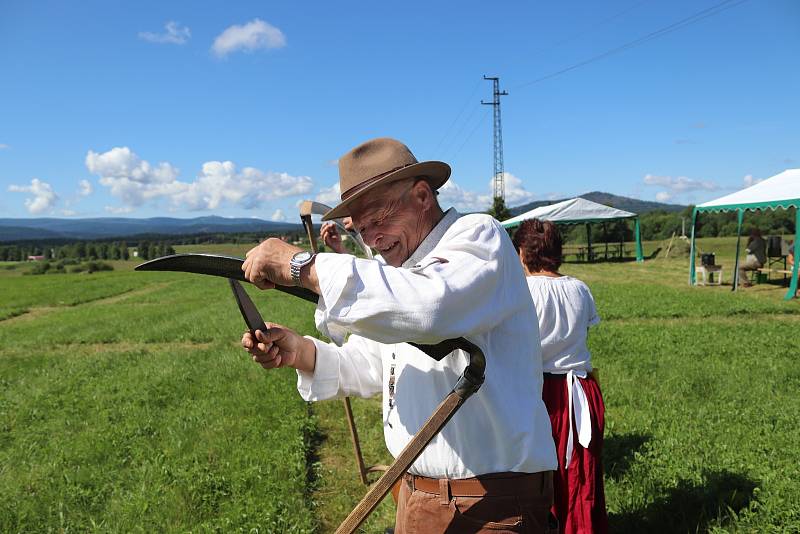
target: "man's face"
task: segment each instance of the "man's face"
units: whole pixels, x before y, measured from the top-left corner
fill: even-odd
[[[406,182],[387,185],[377,190],[365,199],[356,201],[350,211],[354,225],[368,246],[378,251],[389,266],[398,267],[414,252],[425,237],[423,221],[425,214],[418,202],[411,193],[412,185]]]

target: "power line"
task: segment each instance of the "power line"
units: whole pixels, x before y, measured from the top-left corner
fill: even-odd
[[[556,42],[550,45],[536,50],[528,55],[528,59],[535,56],[586,35],[608,23],[613,21],[645,4],[651,0],[643,0],[591,25],[588,27],[566,38]]]
[[[460,126],[452,138],[448,139],[454,127],[458,122],[471,102],[480,85],[482,79],[478,79],[469,96],[454,119],[450,124],[434,149],[434,153],[446,152],[447,146],[456,141],[457,139],[467,126],[474,115],[475,109]],[[541,48],[531,53],[529,57],[537,55],[585,35],[610,22],[626,14],[651,1],[652,0],[642,0],[606,18],[601,20],[578,32],[549,46]]]
[[[478,79],[475,85],[470,93],[470,95],[466,101],[456,117],[448,127],[443,136],[440,140],[435,149],[433,154],[437,153],[452,129],[469,105],[483,80],[482,79]]]
[[[480,118],[473,129],[464,141],[459,148],[449,159],[452,161],[454,161],[456,157],[461,151],[474,134],[483,123],[485,118],[488,116],[489,110],[487,109]]]
[[[530,86],[561,75],[612,55],[637,46],[712,16],[742,4],[749,0],[725,0],[721,2],[687,17],[679,21],[654,31],[646,35],[572,65],[536,79],[532,81],[518,85],[513,89],[517,89]]]
[[[466,119],[460,126],[454,135],[451,139],[442,150],[442,154],[446,154],[447,152],[451,150],[455,147],[455,143],[462,137],[462,133],[466,131],[476,113],[479,108],[477,106],[472,108]]]

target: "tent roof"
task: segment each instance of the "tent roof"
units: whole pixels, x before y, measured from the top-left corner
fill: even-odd
[[[785,208],[800,206],[800,169],[790,169],[749,187],[736,192],[697,206],[696,211],[725,211],[738,209]]]
[[[535,218],[546,220],[559,224],[573,224],[595,222],[602,222],[611,220],[633,218],[637,216],[636,214],[614,208],[578,197],[550,205],[539,207],[500,223],[507,228],[516,227],[525,220]]]

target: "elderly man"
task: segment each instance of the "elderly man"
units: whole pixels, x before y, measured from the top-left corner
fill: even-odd
[[[502,530],[508,532],[547,532],[552,498],[552,471],[557,465],[548,416],[541,397],[542,379],[538,321],[511,239],[493,218],[479,213],[462,217],[453,209],[442,212],[435,193],[449,179],[450,167],[438,161],[418,162],[405,144],[385,137],[365,142],[339,159],[342,203],[325,215],[325,220],[349,215],[367,244],[381,254],[377,262],[340,254],[311,254],[271,238],[249,251],[244,266],[247,278],[261,288],[297,284],[318,293],[317,326],[336,340],[352,334],[342,346],[299,335],[280,325],[270,325],[269,333],[244,334],[242,344],[264,368],[291,366],[298,372],[298,390],[305,400],[321,400],[345,395],[369,397],[382,392],[384,429],[387,448],[396,457],[451,389],[468,362],[465,354],[458,350],[437,362],[406,342],[431,344],[463,336],[481,348],[486,356],[486,380],[413,464],[401,487],[396,520],[396,533],[475,532]]]

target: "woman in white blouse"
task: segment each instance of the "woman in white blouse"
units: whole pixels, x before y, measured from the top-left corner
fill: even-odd
[[[513,239],[526,273],[528,285],[537,311],[541,340],[544,376],[543,398],[550,416],[559,463],[554,482],[555,503],[552,511],[559,521],[561,533],[604,533],[609,530],[604,494],[601,457],[604,426],[604,406],[599,386],[592,376],[591,356],[586,344],[589,327],[599,322],[593,297],[588,287],[582,281],[558,273],[562,255],[562,238],[555,224],[534,219],[522,222]]]

